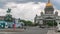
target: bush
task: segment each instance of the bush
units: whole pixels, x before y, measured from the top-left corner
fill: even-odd
[[[54,21],[54,24],[53,21],[50,21],[46,24],[49,26],[57,26],[57,22]]]
[[[32,22],[31,21],[21,20],[19,21],[22,22],[26,25],[24,26],[32,26]]]

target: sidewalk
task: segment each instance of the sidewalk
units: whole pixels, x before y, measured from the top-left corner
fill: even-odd
[[[23,32],[25,30],[23,29],[14,29],[16,30],[12,29],[0,29],[0,32]]]
[[[48,30],[48,33],[46,34],[60,34],[60,32],[56,32],[53,30]]]

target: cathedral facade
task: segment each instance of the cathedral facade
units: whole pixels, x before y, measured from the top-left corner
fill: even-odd
[[[40,16],[36,15],[34,19],[34,23],[45,24],[49,22],[47,21],[53,21],[53,24],[55,20],[57,23],[60,23],[60,16],[58,16],[58,12],[56,10],[54,14],[54,8],[50,1],[51,0],[48,0],[47,4],[46,2],[46,7],[44,9],[44,14],[43,12],[39,13],[42,14]]]

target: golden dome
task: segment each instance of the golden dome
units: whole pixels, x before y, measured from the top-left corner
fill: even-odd
[[[46,6],[48,6],[48,7],[53,5],[51,3],[47,3]]]

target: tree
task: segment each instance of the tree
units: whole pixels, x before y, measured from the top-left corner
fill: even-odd
[[[21,20],[19,21],[22,22],[26,25],[24,26],[31,26],[32,24],[32,22],[31,21]]]
[[[52,20],[48,20],[50,21],[47,21],[47,25],[50,26],[57,26],[57,22],[55,21],[53,22]]]
[[[6,15],[4,20],[8,22],[12,22],[13,20],[12,15],[7,15],[9,14]]]
[[[12,22],[13,20],[11,13],[10,15],[11,9],[8,8],[7,13],[4,20],[8,22]]]
[[[26,21],[27,23],[26,24],[30,26],[32,25],[32,22],[30,21]]]
[[[9,9],[8,7],[7,13],[10,13],[11,11],[10,7]]]

